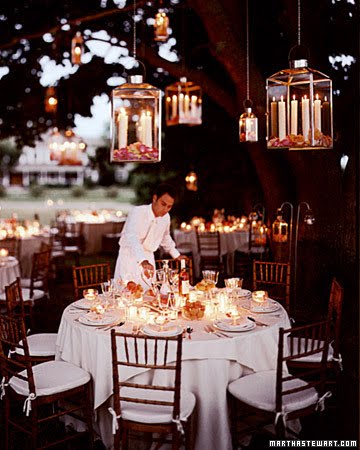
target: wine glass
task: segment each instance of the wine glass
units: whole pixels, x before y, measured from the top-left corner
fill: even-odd
[[[231,324],[232,326],[236,326],[237,324],[237,320],[240,316],[240,315],[239,311],[237,307],[233,307],[226,312],[226,316],[232,319],[232,323]]]
[[[202,273],[204,281],[209,284],[214,284],[216,287],[216,285],[218,281],[219,272],[218,271],[210,270],[203,270]]]

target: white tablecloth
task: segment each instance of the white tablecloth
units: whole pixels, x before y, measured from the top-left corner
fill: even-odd
[[[183,321],[183,325],[193,327],[192,340],[184,339],[183,346],[182,388],[193,392],[196,397],[197,430],[195,448],[199,450],[231,450],[231,443],[226,396],[226,391],[228,383],[250,371],[264,371],[276,368],[278,332],[280,326],[289,327],[290,323],[286,311],[282,309],[275,314],[262,314],[260,319],[270,325],[266,327],[257,327],[251,331],[233,334],[234,338],[222,338],[204,332],[204,328],[208,321]],[[79,315],[69,313],[70,305],[63,314],[58,333],[56,358],[72,363],[90,372],[94,383],[94,407],[97,411],[98,426],[103,441],[108,448],[112,445],[111,424],[111,417],[106,411],[106,407],[112,394],[112,373],[110,331],[96,330],[73,320]],[[124,332],[131,332],[130,324],[118,329]]]
[[[19,263],[17,259],[13,257],[9,257],[0,262],[0,292],[4,292],[6,286],[15,281],[17,277],[20,277],[20,268]]]
[[[49,243],[49,236],[33,236],[31,237],[26,237],[21,240],[21,252],[20,256],[21,274],[22,278],[28,278],[31,276],[32,260],[33,254],[40,251],[41,243]]]

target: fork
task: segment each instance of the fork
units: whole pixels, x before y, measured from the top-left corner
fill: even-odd
[[[214,334],[219,337],[226,338],[228,338],[232,336],[228,336],[214,329],[209,325],[208,325],[204,328],[206,332],[210,334]]]

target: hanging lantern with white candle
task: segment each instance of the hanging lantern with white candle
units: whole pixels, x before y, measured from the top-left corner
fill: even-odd
[[[44,105],[45,107],[45,111],[48,113],[53,113],[55,114],[57,112],[58,100],[55,87],[51,86],[46,89]]]
[[[165,89],[166,113],[166,123],[168,126],[181,124],[190,125],[198,125],[202,124],[202,94],[201,87],[190,81],[187,81],[187,77],[182,77],[179,81],[169,86]]]
[[[80,65],[81,63],[81,58],[84,51],[84,41],[82,35],[80,31],[77,31],[71,42],[71,60],[72,64],[75,64]]]
[[[282,243],[286,243],[288,240],[288,223],[284,221],[283,216],[282,210],[280,207],[277,211],[277,213],[276,218],[272,225],[272,236],[273,242]]]
[[[155,41],[162,42],[168,41],[167,40],[169,36],[169,19],[166,13],[163,9],[159,9],[156,15],[155,14],[154,29],[154,37]]]
[[[129,82],[118,87],[113,90],[111,99],[112,109],[111,134],[111,162],[117,163],[130,162],[159,162],[161,159],[161,91],[150,84],[144,83],[142,75],[134,75],[129,77]]]
[[[186,184],[186,188],[191,191],[197,191],[198,187],[197,186],[197,176],[195,172],[193,171],[191,171],[185,178]]]

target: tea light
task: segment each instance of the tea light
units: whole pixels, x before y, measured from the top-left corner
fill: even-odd
[[[105,308],[102,305],[98,304],[100,305],[96,305],[95,308],[94,307],[96,313],[100,315],[104,313],[105,312]]]
[[[165,321],[165,315],[163,314],[161,314],[157,316],[156,315],[155,320],[156,324],[160,325],[164,325]]]
[[[148,311],[149,311],[147,307],[139,307],[138,310],[138,315],[140,319],[146,322],[147,322],[148,316]]]
[[[95,300],[97,298],[98,294],[98,290],[96,289],[85,289],[83,292],[84,298],[88,300]]]
[[[228,304],[228,297],[227,293],[223,292],[219,292],[217,295],[217,297],[219,305],[219,309],[221,312],[225,312],[227,304]]]
[[[261,291],[254,291],[252,294],[252,298],[255,302],[259,303],[263,303],[265,302],[266,292],[267,291],[263,291],[259,290]]]
[[[137,316],[137,310],[138,310],[137,306],[133,305],[129,305],[131,306],[128,306],[128,319],[131,320],[136,320]]]
[[[6,249],[2,248],[1,250],[0,248],[0,256],[1,258],[5,258],[8,257],[9,253],[10,252]]]
[[[208,304],[205,305],[205,313],[204,311],[205,318],[209,320],[213,318],[214,316],[215,310],[213,306],[214,305]]]

